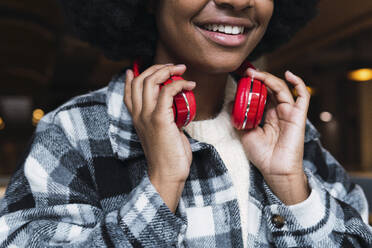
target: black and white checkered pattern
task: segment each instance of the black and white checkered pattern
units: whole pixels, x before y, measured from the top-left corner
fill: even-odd
[[[190,175],[186,182],[176,214],[169,210],[149,180],[145,157],[128,112],[123,102],[124,76],[118,74],[106,88],[75,98],[44,117],[38,126],[28,153],[13,176],[0,206],[0,247],[171,247],[243,247],[238,204],[231,179],[223,162],[213,146],[200,142],[189,137],[193,153]],[[367,223],[367,202],[360,187],[351,183],[344,170],[330,154],[320,145],[318,132],[308,121],[306,129],[304,167],[312,191],[310,197],[302,203],[290,206],[284,205],[272,192],[257,169],[251,165],[249,200],[248,247],[372,247],[372,232]],[[280,216],[284,221],[284,225],[274,225],[273,216]]]

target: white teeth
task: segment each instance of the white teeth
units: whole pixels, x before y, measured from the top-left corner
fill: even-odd
[[[239,34],[241,29],[239,28],[241,27],[234,26],[232,30],[232,34]]]
[[[232,32],[233,27],[231,26],[225,26],[225,33],[229,34],[233,33]]]
[[[204,28],[210,31],[216,32],[217,31],[222,33],[231,34],[235,35],[244,33],[244,26],[236,26],[212,24],[206,24],[208,25],[204,25]]]

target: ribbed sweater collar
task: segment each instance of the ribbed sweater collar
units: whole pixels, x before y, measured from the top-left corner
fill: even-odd
[[[236,89],[236,84],[230,75],[226,84],[224,101],[223,106],[220,112],[216,117],[210,119],[191,122],[184,130],[193,138],[199,141],[211,144],[215,144],[219,142],[225,141],[235,136],[235,131],[231,123],[231,107],[229,103],[234,100]]]

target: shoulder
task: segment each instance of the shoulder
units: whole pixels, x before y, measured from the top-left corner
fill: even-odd
[[[305,135],[305,143],[312,141],[317,140],[319,139],[321,135],[320,134],[313,124],[311,123],[309,119],[306,120]]]
[[[91,135],[96,134],[96,132],[89,132],[89,129],[99,126],[100,122],[105,120],[107,106],[105,101],[107,88],[108,87],[83,95],[75,97],[54,110],[45,115],[40,121],[36,130],[36,134],[53,129],[59,129],[67,135],[69,139],[79,139],[85,137],[87,138]]]
[[[313,125],[308,121],[307,125],[307,129],[308,141],[305,141],[304,152],[304,160],[303,160],[305,172],[309,175],[311,174],[317,183],[317,184],[331,193],[334,197],[342,199],[344,197],[350,192],[355,189],[355,184],[351,181],[349,176],[347,172],[343,167],[331,153],[325,148],[323,146],[320,139],[320,135]]]
[[[54,110],[45,115],[41,120],[36,128],[35,137],[39,137],[43,133],[47,132],[51,135],[63,135],[74,148],[79,148],[83,143],[108,140],[109,134],[109,128],[111,121],[111,117],[110,112],[116,112],[112,109],[120,108],[120,106],[116,106],[116,102],[112,102],[114,97],[119,103],[123,101],[123,93],[121,89],[123,89],[123,77],[122,79],[119,74],[114,76],[107,86],[98,90],[90,92],[86,94],[74,97]]]

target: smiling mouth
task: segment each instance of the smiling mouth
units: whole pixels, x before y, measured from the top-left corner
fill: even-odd
[[[240,35],[245,33],[247,29],[243,26],[221,25],[223,24],[204,24],[206,25],[201,25],[199,26],[200,28],[208,31],[220,33],[230,35]]]
[[[229,48],[239,47],[245,44],[247,40],[252,29],[251,27],[247,27],[240,24],[233,25],[232,23],[225,24],[219,23],[220,24],[208,23],[203,23],[205,24],[195,25],[201,34],[208,40],[213,43],[223,47],[231,47]]]

